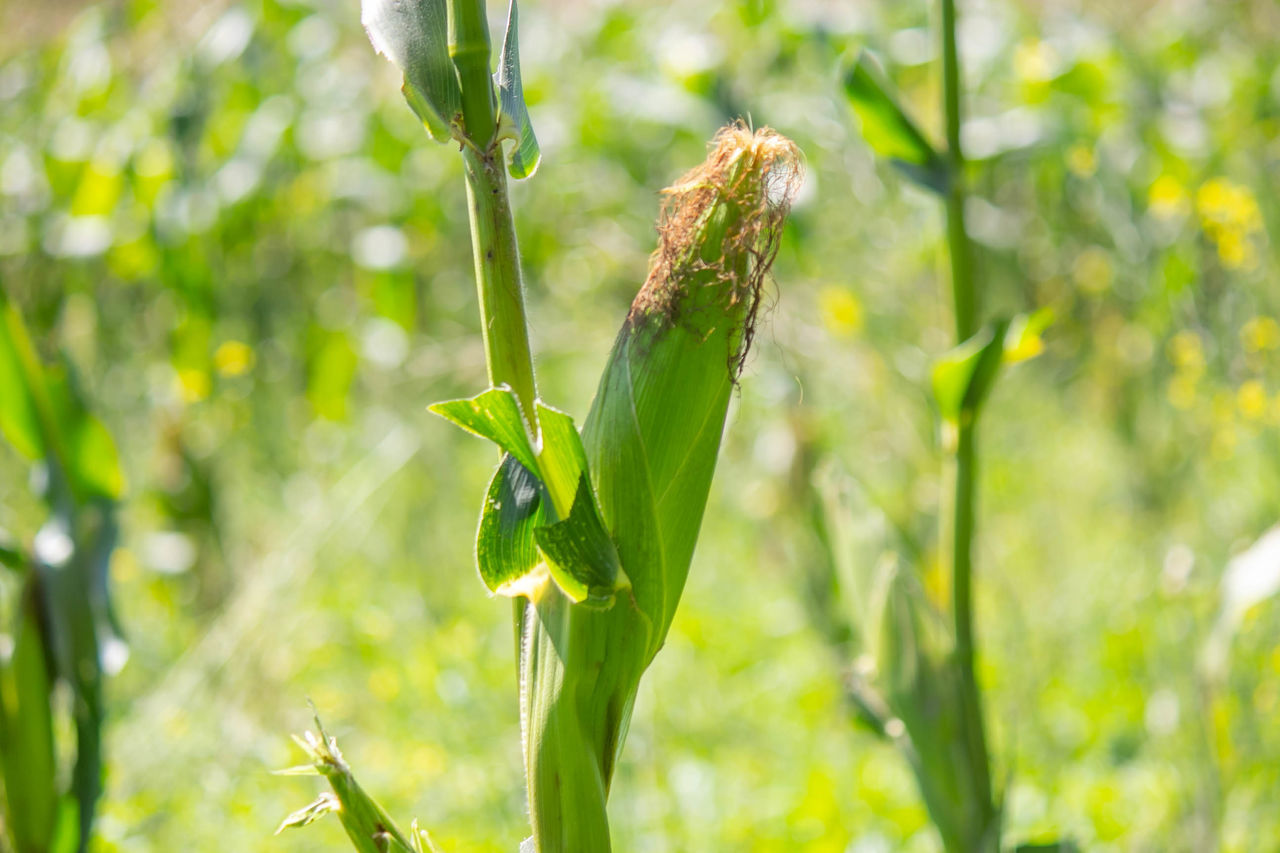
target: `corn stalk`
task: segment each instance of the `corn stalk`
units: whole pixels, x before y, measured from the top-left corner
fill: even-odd
[[[548,853],[604,853],[611,848],[606,802],[641,677],[666,638],[687,575],[718,454],[730,395],[752,338],[762,284],[772,263],[783,220],[800,179],[799,154],[792,143],[773,132],[732,125],[717,135],[707,160],[667,190],[651,270],[620,331],[581,433],[570,416],[538,400],[526,326],[520,261],[505,179],[530,176],[540,156],[521,93],[516,6],[512,1],[496,82],[489,75],[490,48],[482,0],[365,0],[363,18],[373,44],[404,71],[404,94],[433,139],[458,143],[464,160],[479,301],[491,388],[474,397],[435,404],[431,411],[496,444],[502,455],[483,502],[476,547],[478,573],[491,594],[513,599],[519,659],[520,711],[532,836],[522,848]],[[368,809],[348,790],[352,808]],[[335,786],[336,810],[346,805]],[[329,766],[312,748],[317,767]],[[334,810],[317,800],[316,813]]]
[[[102,780],[103,678],[123,662],[125,650],[111,609],[108,586],[108,566],[117,536],[116,503],[125,487],[113,440],[102,422],[89,412],[65,364],[45,365],[38,356],[15,307],[0,288],[0,431],[19,454],[32,462],[39,474],[33,478],[48,509],[48,519],[27,544],[0,544],[0,561],[16,575],[19,592],[10,631],[13,646],[0,654],[0,776],[4,784],[3,836],[15,853],[88,850]],[[59,723],[52,692],[62,685],[70,695],[74,748],[58,748]],[[75,755],[69,778],[59,767],[59,752]]]
[[[897,744],[911,765],[927,808],[945,848],[952,853],[981,853],[1002,850],[1000,797],[994,789],[981,694],[975,674],[977,647],[973,601],[974,547],[977,535],[977,428],[980,412],[1002,365],[1035,355],[1041,347],[1039,334],[1049,317],[1043,313],[981,323],[980,296],[974,274],[974,249],[966,227],[967,169],[961,145],[962,111],[955,0],[939,0],[945,145],[939,152],[911,118],[863,55],[844,76],[845,91],[871,149],[919,184],[941,196],[945,212],[947,252],[956,346],[935,363],[932,377],[944,455],[942,540],[951,578],[949,621],[930,609],[913,577],[890,564],[871,584],[873,605],[862,616],[861,644],[876,653],[876,678],[851,683],[852,702],[862,720]],[[815,562],[830,584],[840,555],[828,555]],[[821,495],[809,499],[823,504]]]

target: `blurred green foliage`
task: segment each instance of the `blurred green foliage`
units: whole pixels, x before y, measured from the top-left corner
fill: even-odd
[[[0,277],[46,356],[64,350],[118,445],[131,492],[111,573],[133,657],[107,688],[107,771],[98,850],[299,850],[344,844],[338,822],[268,841],[280,818],[313,792],[266,772],[293,763],[286,734],[307,725],[309,695],[390,813],[418,816],[444,850],[513,850],[526,829],[507,606],[486,600],[471,565],[475,502],[493,467],[491,452],[425,413],[427,402],[470,394],[484,382],[460,166],[432,146],[400,97],[395,69],[370,54],[354,5],[314,0],[189,4],[9,5],[0,50]],[[1274,177],[1280,164],[1280,14],[1272,2],[983,2],[961,4],[961,47],[968,79],[967,154],[984,162],[969,217],[991,314],[1052,308],[1045,353],[1006,376],[987,403],[978,595],[979,667],[1008,798],[1007,831],[1016,838],[1074,837],[1088,850],[1277,850],[1280,778],[1280,607],[1263,601],[1242,614],[1225,665],[1202,666],[1227,560],[1280,519],[1280,325]],[[937,441],[926,388],[928,365],[948,347],[950,325],[938,287],[941,220],[933,199],[873,161],[838,90],[839,57],[863,46],[874,53],[930,139],[940,139],[927,5],[767,0],[715,4],[531,0],[521,8],[523,87],[544,157],[536,177],[514,186],[543,396],[580,418],[618,324],[644,275],[660,188],[696,161],[721,122],[741,114],[785,132],[805,150],[809,176],[776,266],[777,298],[747,369],[684,602],[643,690],[613,793],[612,822],[619,850],[937,850],[909,773],[889,747],[852,728],[836,661],[805,609],[805,562],[819,552],[794,479],[813,478],[846,499],[850,520],[840,531],[853,561],[911,552],[915,564],[936,566]],[[42,518],[19,457],[0,454],[0,525],[20,536]],[[12,613],[16,587],[4,576],[0,612]],[[940,595],[941,573],[927,570],[922,585]]]

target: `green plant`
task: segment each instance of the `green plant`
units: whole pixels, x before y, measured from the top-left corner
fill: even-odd
[[[970,176],[961,147],[962,114],[955,0],[941,0],[940,25],[945,143],[940,152],[904,110],[864,54],[844,74],[844,90],[870,148],[924,188],[940,196],[945,208],[946,241],[956,346],[933,364],[931,388],[939,420],[944,463],[941,547],[949,577],[949,614],[942,614],[928,601],[916,576],[927,568],[917,547],[917,572],[902,571],[892,560],[862,574],[861,611],[850,629],[847,615],[831,612],[831,601],[814,595],[829,636],[844,648],[856,645],[875,659],[873,676],[853,679],[850,696],[859,714],[875,731],[896,743],[910,764],[931,818],[947,851],[971,853],[1002,850],[1001,795],[994,779],[982,698],[975,671],[977,641],[973,605],[974,544],[977,535],[978,429],[980,414],[1002,365],[1037,354],[1047,312],[983,323],[973,246],[965,221]],[[844,559],[836,553],[818,564],[814,588],[830,590],[859,582],[835,569]],[[828,549],[839,547],[830,531],[844,523],[830,497],[816,496],[818,522]]]
[[[464,158],[479,299],[491,388],[473,398],[436,404],[431,410],[497,445],[503,454],[484,501],[476,544],[478,571],[491,594],[513,598],[519,647],[520,707],[533,849],[541,851],[607,851],[610,847],[606,802],[641,677],[666,638],[689,568],[719,449],[729,399],[753,336],[762,285],[773,259],[784,216],[800,179],[799,155],[793,143],[773,132],[733,125],[718,133],[707,160],[667,189],[649,274],[619,334],[580,434],[571,417],[538,400],[525,320],[520,262],[505,179],[532,174],[539,154],[521,95],[516,6],[513,1],[496,82],[491,80],[484,4],[475,0],[366,1],[363,18],[374,45],[402,68],[406,98],[435,140],[457,142]],[[371,813],[361,795],[335,787],[337,799],[351,812]],[[397,833],[385,828],[386,844],[402,844]]]
[[[47,519],[26,545],[2,543],[0,560],[11,572],[17,588],[16,605],[8,631],[12,646],[0,654],[0,760],[5,792],[4,829],[7,842],[17,853],[87,850],[102,782],[103,677],[122,662],[124,650],[109,603],[108,566],[117,537],[116,504],[125,487],[114,444],[104,424],[89,411],[66,365],[42,365],[15,307],[0,289],[0,430],[18,453],[33,463],[32,480],[47,509]],[[64,786],[56,740],[60,725],[54,693],[59,684],[70,690],[70,716],[75,730],[74,765]]]

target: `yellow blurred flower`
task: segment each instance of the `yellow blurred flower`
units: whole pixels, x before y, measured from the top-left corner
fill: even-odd
[[[825,327],[834,335],[845,337],[853,335],[862,328],[864,319],[863,307],[857,297],[848,289],[829,285],[821,290],[819,296],[820,309]]]
[[[1237,392],[1237,405],[1242,416],[1248,421],[1259,421],[1266,415],[1268,403],[1268,396],[1262,383],[1257,380],[1248,380],[1241,385]]]
[[[1205,364],[1203,345],[1199,336],[1196,332],[1189,330],[1182,330],[1173,336],[1168,345],[1169,361],[1177,368],[1190,374],[1198,374],[1203,371]]]
[[[1248,320],[1241,328],[1240,335],[1243,346],[1249,353],[1255,353],[1280,347],[1280,324],[1271,316],[1259,315]]]
[[[1196,207],[1207,228],[1213,226],[1233,226],[1245,231],[1255,231],[1261,228],[1261,214],[1256,200],[1249,188],[1231,182],[1224,178],[1213,178],[1201,186],[1196,195]]]
[[[1218,233],[1216,240],[1219,258],[1224,266],[1229,269],[1248,269],[1256,266],[1256,256],[1251,246],[1247,241],[1247,235],[1236,229],[1224,229]]]
[[[221,344],[214,353],[214,365],[219,374],[225,377],[233,377],[240,376],[248,372],[253,366],[255,362],[255,356],[251,347],[243,342],[235,340],[230,340]]]
[[[109,565],[109,570],[112,580],[117,583],[127,583],[136,579],[140,573],[137,559],[132,550],[126,547],[119,547],[112,554]]]
[[[184,402],[189,403],[199,402],[207,398],[211,389],[211,383],[209,374],[203,370],[192,368],[182,368],[177,371],[177,382],[179,394]]]
[[[1015,48],[1013,60],[1014,71],[1021,80],[1031,82],[1041,82],[1052,79],[1059,64],[1057,52],[1046,42],[1032,39],[1023,41]]]
[[[1154,181],[1148,191],[1148,207],[1153,216],[1167,220],[1179,218],[1187,214],[1190,209],[1190,200],[1187,190],[1177,178],[1167,174],[1161,176]]]
[[[1078,144],[1073,146],[1068,150],[1066,160],[1068,168],[1072,173],[1081,178],[1087,178],[1093,176],[1096,170],[1096,157],[1093,149],[1085,145]]]
[[[1252,269],[1258,265],[1257,253],[1252,243],[1253,236],[1262,230],[1262,217],[1256,198],[1248,188],[1220,177],[1205,182],[1196,193],[1196,207],[1203,230],[1216,246],[1222,264],[1229,269]]]

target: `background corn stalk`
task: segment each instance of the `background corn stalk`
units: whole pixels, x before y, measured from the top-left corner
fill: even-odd
[[[125,487],[113,440],[102,422],[90,413],[65,365],[46,366],[36,353],[19,314],[0,288],[0,430],[19,454],[34,462],[32,480],[49,513],[46,522],[27,543],[0,543],[0,562],[17,574],[20,586],[11,632],[13,647],[0,655],[0,760],[5,796],[3,829],[10,847],[18,853],[87,850],[102,784],[103,679],[109,669],[118,669],[126,654],[110,604],[107,569],[117,536],[116,502]],[[75,748],[59,747],[56,734],[62,727],[54,708],[54,691],[60,684],[68,688]],[[70,775],[59,768],[59,753],[75,755]]]
[[[940,547],[949,573],[949,618],[934,609],[920,587],[925,552],[915,543],[916,566],[900,567],[893,561],[841,570],[848,557],[837,552],[850,543],[831,533],[850,522],[835,496],[813,486],[813,464],[801,462],[798,479],[827,554],[815,561],[810,602],[833,645],[844,654],[863,652],[872,663],[872,673],[857,673],[849,680],[849,698],[862,721],[897,745],[911,767],[931,819],[947,851],[966,853],[1003,850],[1001,793],[995,788],[981,694],[975,673],[976,635],[973,612],[973,554],[977,528],[977,428],[982,407],[1003,364],[1034,356],[1041,348],[1039,334],[1049,319],[1046,313],[981,323],[980,295],[974,271],[973,248],[965,222],[968,176],[961,145],[962,114],[955,0],[940,0],[939,12],[945,144],[939,152],[903,107],[863,54],[845,72],[844,89],[870,147],[921,187],[940,196],[945,208],[946,241],[956,346],[934,363],[931,379],[944,452],[943,513]],[[1035,849],[1059,849],[1058,842]]]

